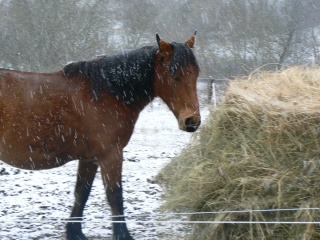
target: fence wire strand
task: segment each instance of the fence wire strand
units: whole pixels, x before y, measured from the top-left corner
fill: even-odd
[[[319,211],[320,207],[312,207],[310,208],[290,208],[268,209],[241,210],[227,210],[223,211],[201,212],[193,212],[171,213],[147,214],[138,214],[124,215],[120,216],[118,215],[113,217],[124,217],[129,219],[125,221],[107,220],[103,218],[99,219],[100,220],[89,218],[44,218],[43,216],[40,218],[15,218],[1,217],[0,220],[1,223],[65,223],[69,222],[82,223],[125,223],[167,223],[171,224],[175,223],[192,224],[320,224],[320,221],[238,221],[228,220],[214,221],[216,220],[208,221],[176,220],[162,220],[150,219],[159,217],[164,218],[174,218],[195,215],[214,215],[230,213],[243,213],[266,212],[272,212],[291,211],[295,212],[300,211]],[[147,218],[143,220],[137,220],[137,218]]]

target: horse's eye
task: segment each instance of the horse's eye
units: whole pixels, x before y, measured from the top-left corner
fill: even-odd
[[[176,81],[180,81],[182,79],[180,77],[176,75],[175,77],[174,75],[174,80]]]

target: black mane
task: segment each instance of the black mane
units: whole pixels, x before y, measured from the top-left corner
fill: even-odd
[[[90,79],[90,88],[92,96],[97,100],[100,94],[101,90],[106,90],[114,96],[128,104],[138,101],[150,100],[148,98],[153,98],[154,68],[154,61],[157,48],[155,47],[144,47],[139,49],[126,52],[118,55],[110,56],[101,56],[89,61],[83,61],[71,63],[67,65],[63,68],[65,75],[69,78],[80,73]]]
[[[63,70],[67,78],[78,75],[79,74],[88,78],[90,82],[90,89],[93,99],[98,100],[101,90],[106,90],[120,100],[128,104],[153,99],[154,95],[154,75],[155,55],[158,48],[154,46],[148,46],[139,49],[126,52],[118,55],[110,56],[102,56],[89,61],[82,61],[70,63],[63,68]],[[176,43],[172,43],[173,51],[173,55],[169,64],[169,71],[173,76],[180,66],[183,69],[187,67],[189,63],[199,66],[191,49],[186,44]]]

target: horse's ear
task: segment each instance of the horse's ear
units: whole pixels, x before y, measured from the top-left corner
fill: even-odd
[[[190,48],[194,48],[195,42],[195,38],[197,33],[197,29],[194,34],[186,41],[186,43]]]
[[[173,49],[171,45],[163,40],[159,37],[158,33],[157,32],[156,37],[157,41],[160,54],[164,57],[168,57],[172,55],[173,51]]]

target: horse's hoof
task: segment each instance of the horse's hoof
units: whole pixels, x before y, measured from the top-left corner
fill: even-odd
[[[116,236],[114,234],[112,239],[115,240],[135,240],[129,235],[124,235],[126,236],[120,235],[122,236]]]
[[[67,240],[88,240],[87,236],[86,238],[85,235],[81,233],[82,234],[78,234],[70,235],[72,234],[67,234]]]
[[[67,227],[66,235],[66,239],[69,240],[88,240],[88,238],[82,233],[81,226],[79,224],[69,223],[68,222],[66,229]]]

